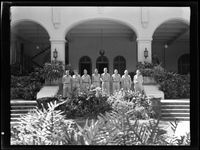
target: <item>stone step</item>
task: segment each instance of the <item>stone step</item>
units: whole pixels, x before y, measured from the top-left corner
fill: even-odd
[[[190,106],[186,105],[166,105],[162,106],[161,104],[161,110],[166,109],[190,109]]]
[[[164,99],[164,93],[163,92],[159,90],[158,85],[144,85],[144,90],[146,94],[148,97],[153,97],[151,96],[158,98]]]
[[[34,101],[28,101],[16,100],[12,100],[10,101],[11,107],[14,106],[37,106],[37,103],[34,99]]]
[[[176,120],[181,121],[190,121],[190,118],[188,117],[161,117],[161,121],[172,121]]]
[[[10,124],[11,122],[11,124],[15,122],[15,123],[20,121],[18,119],[20,118],[18,117],[15,118],[11,118]]]
[[[33,109],[13,109],[15,110],[11,110],[11,114],[15,114],[13,113],[18,114],[25,114],[29,112],[29,111]]]
[[[174,108],[176,109],[162,109],[161,112],[163,113],[167,113],[165,112],[169,113],[173,112],[182,113],[189,113],[191,111],[188,109],[178,109]]]
[[[163,113],[162,111],[161,116],[162,117],[190,117],[190,114],[188,113],[173,113],[175,112],[171,113],[166,112],[168,113]]]
[[[190,99],[162,99],[161,102],[190,102]]]
[[[32,105],[26,106],[18,105],[15,105],[11,106],[12,111],[13,110],[18,109],[33,109],[37,107],[35,106],[30,106]]]

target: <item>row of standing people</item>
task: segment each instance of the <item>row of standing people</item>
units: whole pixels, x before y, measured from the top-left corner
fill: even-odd
[[[87,70],[85,68],[83,76],[80,76],[77,71],[78,70],[74,70],[74,75],[70,77],[69,70],[66,70],[66,75],[64,75],[62,80],[63,84],[63,97],[69,97],[73,89],[75,89],[76,92],[84,91],[85,92],[89,90],[91,86],[91,85],[96,88],[97,87],[101,87],[103,92],[107,94],[110,94],[110,86],[112,81],[113,85],[112,83],[113,94],[114,93],[118,91],[122,88],[124,89],[122,90],[130,90],[131,88],[132,81],[130,75],[128,74],[128,70],[126,70],[124,71],[124,75],[121,77],[120,73],[119,75],[117,69],[114,70],[114,73],[111,77],[110,75],[107,71],[107,68],[104,68],[104,73],[100,75],[97,69],[95,69],[93,75],[92,73],[92,78],[87,74]],[[135,91],[139,91],[142,92],[143,90],[142,84],[143,82],[143,78],[139,70],[137,70],[133,80],[134,84],[134,87]]]

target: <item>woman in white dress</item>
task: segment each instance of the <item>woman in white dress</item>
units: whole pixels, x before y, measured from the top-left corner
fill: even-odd
[[[140,91],[138,92],[142,93],[144,89],[143,86],[143,77],[138,69],[136,72],[136,75],[134,77],[134,89],[136,92]]]

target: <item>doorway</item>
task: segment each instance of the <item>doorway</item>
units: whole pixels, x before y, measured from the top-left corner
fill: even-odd
[[[106,68],[108,69],[108,73],[109,71],[109,62],[107,57],[105,56],[99,56],[97,59],[96,64],[96,68],[97,68],[99,73],[102,74],[103,73],[103,69]]]
[[[92,65],[90,57],[86,56],[84,56],[80,58],[79,65],[79,74],[83,75],[83,70],[86,69],[88,74],[91,75],[92,73]]]

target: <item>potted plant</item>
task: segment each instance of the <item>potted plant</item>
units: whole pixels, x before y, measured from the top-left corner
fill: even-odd
[[[64,71],[64,67],[62,62],[60,61],[53,61],[50,63],[45,63],[43,70],[43,75],[45,79],[45,84],[48,85],[58,85],[61,81]]]
[[[155,84],[155,79],[154,81],[153,75],[154,69],[153,71],[154,67],[154,64],[147,62],[141,63],[143,62],[139,62],[137,65],[137,70],[138,68],[143,76],[143,83],[146,84]]]

